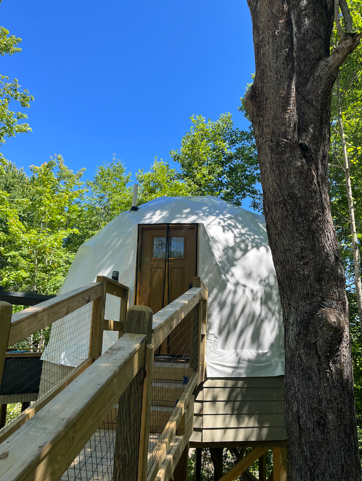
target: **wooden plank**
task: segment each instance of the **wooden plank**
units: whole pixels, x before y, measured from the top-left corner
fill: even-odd
[[[152,334],[152,343],[156,350],[174,329],[186,316],[199,301],[202,289],[200,288],[192,288],[184,294],[168,305],[155,314],[153,319]]]
[[[144,363],[145,345],[145,335],[125,334],[84,372],[81,376],[51,401],[7,440],[6,449],[0,457],[0,481],[54,481],[61,478],[66,469],[70,465],[109,411],[129,385]]]
[[[156,477],[156,481],[166,481],[170,480],[183,453],[185,449],[188,444],[189,439],[192,433],[192,424],[189,424],[186,428],[185,434],[182,437],[176,436],[173,438],[173,442],[171,448],[167,453],[159,471],[158,472]]]
[[[239,476],[247,469],[261,456],[269,449],[264,447],[258,447],[260,448],[255,448],[234,466],[231,470],[219,479],[219,481],[233,481]]]
[[[193,392],[198,383],[199,377],[197,371],[190,379],[186,388],[172,414],[154,450],[153,463],[150,469],[147,477],[147,481],[153,481],[158,471],[162,464],[172,439],[176,432],[178,426],[191,398]]]
[[[209,401],[203,403],[203,413],[206,415],[226,414],[230,414],[273,413],[284,413],[284,401],[231,401],[229,402],[225,401],[219,402]]]
[[[103,322],[103,330],[110,331],[118,331],[118,332],[122,330],[121,325],[122,324],[118,321],[108,320],[104,319]]]
[[[102,286],[98,283],[94,283],[63,294],[35,306],[30,307],[17,313],[12,316],[12,320],[8,346],[12,346],[18,342],[28,337],[32,334],[58,320],[98,298],[102,295]]]
[[[225,388],[231,388],[235,389],[242,388],[269,388],[282,389],[284,385],[284,376],[278,376],[274,377],[254,377],[227,379],[207,379],[204,384],[204,389]]]
[[[274,426],[283,427],[285,426],[285,418],[284,414],[278,414],[266,413],[264,414],[254,413],[248,414],[232,414],[210,415],[203,415],[203,425],[204,429],[224,428],[225,429],[233,428],[260,427],[270,427]]]
[[[168,406],[175,407],[176,403],[180,398],[184,391],[185,387],[181,382],[177,383],[167,382],[153,382],[153,395],[152,406]]]
[[[5,363],[6,350],[9,344],[9,338],[11,326],[12,310],[12,305],[4,301],[0,301],[0,387]]]
[[[61,392],[74,380],[92,364],[93,360],[89,358],[83,362],[75,369],[64,379],[62,383],[56,386],[35,404],[24,411],[3,431],[0,434],[0,444],[4,442],[8,437],[16,431],[24,424],[28,421],[39,411],[47,404],[56,396]]]
[[[183,382],[185,376],[189,378],[193,375],[193,370],[188,364],[176,363],[165,363],[156,361],[154,364],[154,380],[161,381],[179,381]]]
[[[239,443],[252,442],[258,442],[265,441],[270,442],[287,440],[284,436],[284,431],[282,427],[262,427],[258,428],[244,428],[222,429],[203,429],[203,442],[206,443],[235,442]]]
[[[286,448],[274,447],[273,450],[273,481],[287,481],[287,452]]]
[[[246,388],[242,387],[237,389],[231,388],[222,388],[204,389],[204,401],[223,401],[232,402],[240,400],[241,401],[283,401],[284,397],[283,389],[278,388]]]
[[[121,297],[124,295],[124,291],[130,290],[129,289],[129,288],[118,282],[112,279],[105,276],[97,276],[97,282],[103,282],[103,281],[107,284],[106,293],[117,297]]]
[[[153,373],[154,353],[154,347],[150,344],[146,346],[145,376],[143,396],[142,417],[141,422],[140,445],[139,459],[138,476],[138,481],[143,481],[146,479],[147,471],[148,449],[150,428],[151,416],[152,390]]]
[[[103,335],[103,324],[105,316],[106,288],[107,290],[107,280],[103,278],[102,282],[100,283],[102,291],[101,296],[93,302],[92,311],[90,334],[89,348],[89,352],[88,356],[94,360],[98,359],[98,357],[102,355]],[[97,277],[98,282],[99,277]]]
[[[125,327],[126,320],[127,314],[129,307],[129,300],[130,292],[128,288],[127,290],[125,290],[123,295],[121,299],[120,312],[119,317],[119,321],[121,324],[121,328],[120,332],[119,337],[121,336],[121,331],[124,331]]]

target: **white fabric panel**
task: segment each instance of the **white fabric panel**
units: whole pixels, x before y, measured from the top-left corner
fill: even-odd
[[[141,206],[139,210],[122,213],[87,242],[81,246],[69,271],[60,294],[95,281],[97,275],[111,276],[113,269],[120,272],[119,282],[131,288],[130,305],[133,301],[136,268],[138,224],[182,223],[199,223],[199,273],[209,290],[209,298],[206,359],[208,377],[278,376],[284,374],[283,330],[277,283],[263,217],[210,196],[206,197],[186,197],[180,198],[162,197]],[[42,358],[48,360],[57,352],[60,364],[75,365],[79,362],[72,353],[72,340],[68,342],[66,333],[72,321],[72,314],[55,323],[48,347]],[[117,320],[119,315],[119,299],[107,295],[106,318]],[[118,338],[115,333],[108,332],[104,334],[103,349],[107,349]],[[84,326],[89,332],[90,316]],[[84,349],[84,359],[88,355]]]

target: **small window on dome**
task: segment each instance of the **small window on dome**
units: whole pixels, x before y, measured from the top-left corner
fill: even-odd
[[[184,237],[171,237],[169,245],[169,258],[184,258]],[[152,258],[164,258],[166,255],[166,237],[153,237],[153,253]]]
[[[164,237],[154,237],[153,242],[153,258],[164,258],[165,256],[166,242],[166,238]]]

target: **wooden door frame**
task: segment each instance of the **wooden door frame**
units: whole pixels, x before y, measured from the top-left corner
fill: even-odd
[[[169,223],[162,223],[157,224],[138,224],[137,235],[137,245],[136,262],[134,292],[133,301],[133,305],[137,305],[136,303],[138,287],[138,281],[140,274],[140,264],[142,244],[142,230],[150,230],[160,228],[160,230],[168,227],[183,228],[187,228],[196,227],[196,250],[195,255],[196,259],[195,266],[195,276],[196,278],[199,274],[199,223],[189,223],[185,224]]]

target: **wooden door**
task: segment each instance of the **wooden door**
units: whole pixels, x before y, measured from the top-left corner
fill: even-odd
[[[197,273],[197,225],[166,224],[161,225],[139,225],[138,262],[135,297],[135,304],[149,306],[154,314],[188,290],[193,278]],[[181,348],[180,336],[185,337],[185,329],[189,323],[186,319],[172,334],[162,348],[162,354],[176,353],[179,355],[188,354],[179,352]]]

